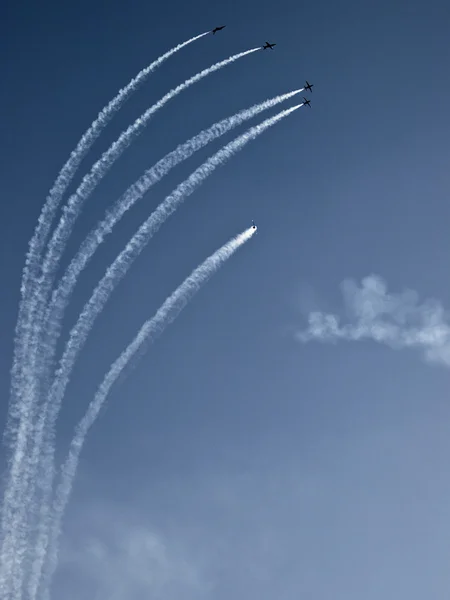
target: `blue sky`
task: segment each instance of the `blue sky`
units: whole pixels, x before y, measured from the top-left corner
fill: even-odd
[[[306,78],[315,84],[311,109],[302,108],[251,144],[208,179],[161,230],[127,275],[102,313],[77,364],[58,425],[58,450],[63,457],[75,423],[80,418],[107,368],[166,297],[201,260],[256,219],[260,232],[214,277],[114,392],[87,440],[65,521],[60,566],[54,581],[54,597],[69,600],[88,597],[139,600],[146,598],[265,599],[372,600],[380,598],[441,599],[448,589],[448,469],[449,437],[448,368],[428,364],[419,351],[396,351],[372,341],[300,344],[295,334],[307,328],[310,311],[344,315],[340,282],[378,274],[386,281],[390,294],[415,289],[421,301],[432,296],[450,309],[449,174],[449,5],[443,2],[304,3],[243,0],[222,5],[207,3],[81,2],[72,6],[57,3],[8,6],[0,37],[3,62],[0,257],[2,273],[0,357],[1,421],[6,417],[13,336],[25,250],[45,196],[70,151],[101,108],[145,65],[177,43],[222,23],[228,28],[191,46],[163,65],[116,116],[83,164],[79,177],[135,118],[171,88],[212,63],[269,40],[278,43],[274,51],[253,54],[198,83],[166,106],[122,157],[91,197],[68,246],[67,260],[104,211],[141,173],[174,147],[213,122],[268,97],[297,88]],[[128,214],[82,276],[64,322],[66,334],[100,276],[144,218],[183,179],[221,145],[216,142],[173,171]]]

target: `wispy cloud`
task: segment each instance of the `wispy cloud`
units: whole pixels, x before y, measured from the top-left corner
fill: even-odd
[[[397,293],[389,293],[385,282],[380,276],[373,275],[363,278],[360,285],[352,280],[342,281],[341,289],[349,323],[341,324],[341,318],[337,315],[320,312],[310,312],[308,319],[309,325],[307,329],[296,334],[297,339],[302,342],[319,341],[326,342],[371,340],[385,344],[394,349],[413,348],[418,349],[427,361],[444,365],[450,368],[450,313],[444,309],[438,300],[429,299],[420,304],[418,295],[415,291],[407,290]]]
[[[61,588],[68,591],[72,586],[74,600],[83,596],[111,600],[136,600],[149,597],[171,600],[181,597],[192,600],[206,597],[211,589],[211,583],[205,578],[202,568],[183,546],[171,537],[155,531],[142,520],[136,522],[137,514],[133,520],[128,516],[113,515],[114,509],[110,504],[102,505],[105,514],[98,516],[95,523],[90,523],[91,533],[87,534],[85,524],[80,525],[83,531],[83,536],[75,535],[67,545],[67,539],[61,558],[61,571],[55,597]],[[92,518],[93,514],[86,514],[87,519]],[[73,598],[69,594],[63,598]]]

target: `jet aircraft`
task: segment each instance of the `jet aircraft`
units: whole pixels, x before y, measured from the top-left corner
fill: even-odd
[[[272,43],[272,44],[268,42],[266,42],[264,46],[261,48],[266,49],[273,49],[273,48],[276,44],[277,43]]]
[[[252,222],[252,229],[256,230],[257,228],[256,224],[255,223],[253,219]]]
[[[219,31],[226,27],[227,26],[217,26],[219,27],[215,27],[212,31],[212,34],[214,34]]]
[[[303,97],[304,101],[304,104],[309,106],[311,109],[310,102],[312,101],[305,99],[307,98]]]
[[[306,79],[305,90],[309,90],[312,94],[312,87],[314,87],[314,84],[309,84],[307,80]]]

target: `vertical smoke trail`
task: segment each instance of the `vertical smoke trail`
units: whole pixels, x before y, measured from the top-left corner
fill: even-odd
[[[12,557],[11,537],[15,522],[13,518],[15,497],[22,462],[26,448],[28,432],[31,421],[30,411],[36,398],[29,385],[25,391],[22,387],[24,380],[33,376],[32,369],[27,362],[28,339],[32,332],[33,320],[31,310],[32,295],[38,278],[43,251],[50,232],[51,226],[63,196],[84,157],[112,118],[152,72],[171,56],[186,46],[206,35],[207,32],[190,39],[171,49],[138,73],[102,110],[78,143],[60,172],[48,195],[33,235],[30,241],[21,283],[21,299],[15,337],[14,358],[13,358],[10,408],[5,433],[5,440],[13,451],[15,442],[17,450],[11,458],[10,473],[2,507],[2,547],[0,551],[0,591],[4,589],[7,579],[11,577]]]
[[[37,382],[33,380],[33,372],[39,369],[38,362],[40,330],[44,316],[45,306],[61,256],[76,220],[80,213],[85,201],[121,154],[142,131],[156,111],[163,107],[167,102],[183,91],[203,78],[243,57],[261,49],[255,48],[230,57],[198,73],[166,94],[163,98],[149,109],[126,130],[119,137],[94,165],[88,175],[84,177],[82,182],[77,190],[69,199],[68,203],[63,209],[63,214],[50,241],[42,268],[42,275],[36,285],[34,299],[30,298],[28,308],[30,319],[33,323],[28,339],[27,349],[31,368],[23,378],[27,391],[26,396],[31,399],[28,403],[24,402],[22,408],[20,431],[24,432],[28,431],[34,417],[33,406],[33,399],[36,395],[36,386]],[[15,491],[8,503],[16,505],[19,514],[15,517],[13,526],[17,531],[24,518],[25,507],[19,492]],[[20,447],[13,460],[21,465],[24,454],[23,450],[26,445],[26,434],[22,434]],[[9,521],[12,516],[13,511],[9,511]]]
[[[94,323],[114,289],[154,234],[164,222],[182,203],[217,167],[221,166],[252,140],[256,138],[269,128],[303,105],[299,104],[283,111],[255,126],[233,140],[208,159],[171,193],[148,218],[108,269],[83,309],[76,324],[72,329],[47,399],[48,411],[45,434],[45,440],[41,465],[41,473],[43,489],[51,490],[53,474],[54,428],[61,404],[73,367]],[[42,563],[45,557],[47,543],[45,534],[38,543],[36,564]]]
[[[86,437],[108,395],[111,388],[123,370],[142,348],[145,342],[149,342],[163,333],[164,329],[173,322],[182,310],[199,290],[239,248],[249,240],[257,230],[252,227],[233,238],[209,257],[189,275],[181,285],[169,296],[158,310],[152,319],[146,321],[132,342],[113,364],[98,389],[84,416],[77,426],[70,447],[67,459],[62,466],[62,476],[61,481],[57,488],[53,511],[53,520],[50,538],[50,556],[44,579],[44,589],[47,590],[56,567],[57,551],[57,543],[60,532],[61,522],[71,491],[81,451]]]

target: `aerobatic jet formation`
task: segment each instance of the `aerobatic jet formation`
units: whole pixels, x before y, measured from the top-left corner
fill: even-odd
[[[312,87],[314,87],[314,84],[309,84],[309,83],[306,79],[305,90],[309,90],[312,94]]]
[[[264,49],[273,49],[274,46],[276,46],[276,43],[272,43],[272,44],[266,41],[265,45],[261,48]]]
[[[217,32],[221,30],[227,26],[219,26],[217,27],[216,27],[211,31],[213,35]]]

